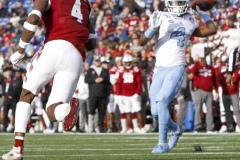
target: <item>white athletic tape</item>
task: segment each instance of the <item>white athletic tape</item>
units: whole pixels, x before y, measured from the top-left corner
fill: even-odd
[[[23,42],[22,39],[20,39],[19,44],[20,47],[25,49],[29,44],[30,43]]]
[[[38,25],[34,25],[27,22],[24,22],[24,28],[30,31],[35,32],[36,32]]]
[[[29,13],[28,17],[32,14],[36,14],[41,20],[42,15],[40,11],[38,10],[33,10]]]
[[[98,37],[94,34],[89,34],[89,38],[87,39],[96,39]]]

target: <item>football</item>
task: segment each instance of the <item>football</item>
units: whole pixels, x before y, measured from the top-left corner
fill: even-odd
[[[198,6],[200,10],[205,11],[211,10],[216,4],[218,2],[215,0],[193,0],[190,6],[192,9],[196,10],[196,6]]]

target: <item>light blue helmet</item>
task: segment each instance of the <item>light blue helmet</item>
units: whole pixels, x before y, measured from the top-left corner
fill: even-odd
[[[165,0],[165,5],[167,8],[169,13],[175,16],[180,16],[186,13],[190,5],[189,4],[189,0]],[[182,5],[180,5],[176,3],[180,3]]]

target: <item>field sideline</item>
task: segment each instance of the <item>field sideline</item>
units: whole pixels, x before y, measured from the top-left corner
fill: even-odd
[[[79,134],[71,133],[65,134],[34,134],[33,135],[27,134],[25,144],[24,160],[155,160],[159,159],[170,160],[175,159],[180,160],[189,160],[200,159],[204,160],[208,159],[225,160],[240,160],[240,134],[231,133],[227,134],[198,134],[186,133],[181,137],[177,146],[173,150],[168,153],[155,155],[151,154],[153,147],[157,144],[158,134],[154,133],[140,134]],[[13,144],[13,134],[0,134],[0,155],[9,151]],[[192,152],[194,145],[201,145],[203,152]]]

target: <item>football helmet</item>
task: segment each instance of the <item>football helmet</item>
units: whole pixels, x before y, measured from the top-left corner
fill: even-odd
[[[167,8],[169,13],[175,16],[180,16],[186,13],[190,5],[189,4],[189,0],[165,0],[165,5]]]
[[[125,55],[123,58],[124,66],[128,69],[130,69],[132,67],[132,63],[131,62],[133,61],[133,57],[130,55]],[[126,62],[130,62],[130,64],[128,65],[126,65]]]

